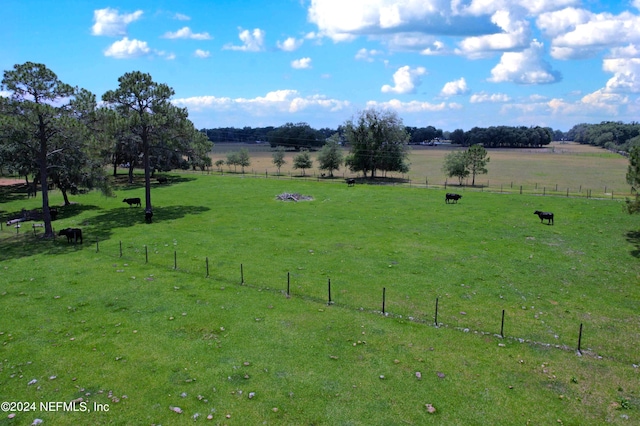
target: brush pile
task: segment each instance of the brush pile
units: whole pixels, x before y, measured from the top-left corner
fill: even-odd
[[[300,193],[283,193],[281,194],[276,196],[276,199],[282,201],[292,201],[296,202],[301,201],[308,201],[313,200],[313,197],[299,194]]]

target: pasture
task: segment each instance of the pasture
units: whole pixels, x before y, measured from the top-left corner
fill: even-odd
[[[600,148],[570,142],[566,143],[554,142],[547,147],[538,149],[489,149],[490,161],[487,166],[488,174],[476,176],[476,186],[494,191],[519,192],[520,185],[526,193],[540,194],[547,193],[566,194],[567,189],[572,196],[584,196],[587,190],[591,190],[594,197],[609,197],[616,196],[622,199],[630,194],[630,188],[625,179],[628,162],[627,158]],[[389,177],[408,180],[414,186],[440,187],[446,182],[450,185],[458,186],[458,181],[454,178],[449,178],[441,171],[445,156],[453,149],[461,149],[445,145],[436,147],[411,146],[409,157],[411,169],[407,176],[390,172]],[[225,160],[228,153],[244,148],[249,150],[252,165],[245,169],[245,173],[259,175],[277,175],[277,169],[272,162],[272,153],[268,144],[251,145],[235,144],[216,144],[211,155],[214,164],[219,159]],[[294,152],[290,151],[285,154],[286,164],[280,169],[283,176],[300,176],[302,171],[292,169]],[[314,168],[306,171],[306,175],[314,177],[322,175],[316,160],[317,152],[312,152],[311,156],[314,161]],[[334,173],[337,178],[355,176],[345,167]],[[234,171],[225,165],[221,168],[223,172]],[[464,183],[470,185],[471,177]],[[211,170],[219,170],[215,166]]]
[[[0,230],[0,401],[36,402],[36,411],[3,411],[0,424],[29,425],[38,417],[46,424],[189,424],[196,422],[233,425],[264,424],[388,425],[393,424],[628,424],[640,422],[640,330],[640,278],[638,217],[626,214],[619,200],[494,193],[468,189],[457,204],[445,204],[445,190],[401,186],[355,185],[333,182],[185,173],[172,175],[169,183],[153,187],[154,224],[144,224],[143,208],[129,207],[121,199],[144,196],[140,184],[119,187],[113,199],[94,193],[73,197],[74,205],[61,208],[54,228],[83,228],[84,244],[68,244],[65,238],[42,242],[29,228]],[[39,199],[28,199],[5,188],[1,215],[38,207]],[[87,404],[87,411],[41,411],[39,402],[79,400]],[[288,202],[275,200],[283,191],[313,196],[312,201]],[[554,225],[541,224],[534,210],[555,212]],[[51,205],[62,203],[60,193],[52,192]],[[582,323],[581,355],[576,351]]]

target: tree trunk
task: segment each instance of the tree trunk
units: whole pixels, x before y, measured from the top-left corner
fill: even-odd
[[[66,189],[61,188],[61,192],[63,196],[65,206],[69,206],[71,204],[68,198],[68,195]]]
[[[41,118],[40,121],[40,149],[39,156],[40,178],[42,194],[43,212],[43,219],[45,227],[44,238],[53,238],[54,236],[51,220],[51,216],[49,206],[47,180],[47,142],[44,130],[44,125]]]
[[[150,166],[149,151],[148,132],[146,128],[145,128],[142,135],[144,160],[145,186],[145,218],[148,223],[151,223],[151,218],[153,214],[151,202],[151,173]]]
[[[130,164],[128,171],[129,184],[133,184],[134,180],[133,175],[134,169],[134,165],[135,164],[131,163]]]

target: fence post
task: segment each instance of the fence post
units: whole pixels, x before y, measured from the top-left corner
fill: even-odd
[[[502,312],[501,329],[500,334],[503,339],[504,337],[504,333],[503,331],[504,327],[504,323],[505,311],[503,308]]]
[[[148,248],[145,244],[145,263],[148,263]]]
[[[578,348],[578,352],[581,354],[582,354],[581,349],[581,341],[582,335],[583,325],[581,322],[579,332]]]
[[[206,276],[208,279],[209,275],[209,261],[207,256],[206,258]]]
[[[243,268],[243,264],[240,265],[241,279],[241,285],[244,285],[244,279]]]
[[[120,250],[120,257],[122,257],[122,243],[120,240],[119,244]]]
[[[522,195],[522,184],[520,187],[520,195]]]
[[[290,272],[287,272],[287,297],[290,297]]]
[[[177,251],[174,251],[174,269],[177,269]]]
[[[435,319],[434,323],[437,328],[438,325],[438,319],[437,321],[438,313],[438,298],[436,298],[435,311]]]
[[[386,289],[387,288],[383,287],[383,291],[382,308],[382,313],[385,314],[385,305],[386,293]]]
[[[329,277],[328,282],[328,305],[329,305],[333,303],[331,299],[331,282]]]
[[[96,253],[100,252],[99,251],[99,244],[98,237],[96,237]]]

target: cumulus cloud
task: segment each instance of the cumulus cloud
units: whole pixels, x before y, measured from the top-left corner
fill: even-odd
[[[321,95],[303,96],[296,90],[278,90],[267,93],[264,97],[248,98],[236,98],[209,96],[205,96],[176,99],[172,101],[175,105],[182,107],[187,107],[191,110],[196,111],[212,110],[223,111],[239,110],[256,115],[266,115],[274,112],[289,113],[299,112],[311,109],[317,109],[335,112],[342,110],[350,106],[350,102],[346,101],[331,99]]]
[[[121,36],[126,34],[127,25],[139,19],[143,15],[143,11],[139,10],[129,14],[119,14],[116,9],[108,8],[94,10],[94,24],[92,27],[92,34],[98,36]]]
[[[365,48],[360,48],[362,49],[359,49],[355,56],[355,60],[360,60],[368,62],[373,62],[375,58],[375,56],[378,56],[383,54],[383,52],[375,49],[371,49],[369,50]]]
[[[188,27],[184,27],[179,30],[174,32],[167,32],[161,37],[169,39],[187,39],[204,40],[208,40],[212,37],[206,32],[199,33],[195,33]]]
[[[206,58],[210,57],[210,52],[208,51],[203,50],[199,49],[196,49],[193,55],[199,58]]]
[[[152,53],[151,49],[148,47],[147,43],[136,39],[129,40],[127,36],[122,39],[115,42],[105,50],[104,54],[108,57],[112,57],[118,59],[122,59],[138,57],[148,55]]]
[[[501,93],[490,94],[485,92],[479,92],[471,95],[470,100],[471,103],[497,103],[508,102],[512,99],[508,95]]]
[[[282,42],[278,41],[277,43],[277,47],[281,50],[286,51],[290,51],[288,52],[294,51],[301,47],[305,40],[301,39],[297,39],[294,37],[289,37]]]
[[[519,49],[526,46],[530,37],[530,27],[528,21],[516,17],[510,12],[506,10],[499,10],[492,15],[491,20],[496,26],[502,29],[502,32],[477,36],[469,37],[460,42],[457,52],[463,55],[473,58],[486,56],[489,53]]]
[[[297,59],[291,62],[291,66],[295,69],[307,69],[311,68],[311,58],[307,57],[303,58]]]
[[[542,30],[545,35],[551,38],[551,54],[554,58],[568,60],[592,57],[604,49],[619,47],[621,41],[628,43],[640,43],[640,16],[631,13],[626,11],[616,15],[609,13],[595,13],[582,9],[570,8],[541,14],[536,22],[537,26]]]
[[[519,84],[541,84],[554,83],[560,81],[562,77],[559,72],[552,70],[551,65],[543,59],[544,47],[542,43],[534,40],[529,47],[521,52],[509,52],[503,53],[499,64],[491,70],[492,77],[487,80],[493,82],[511,82]]]
[[[231,44],[226,44],[222,49],[231,50],[253,52],[258,52],[264,50],[264,43],[265,31],[258,28],[256,28],[251,32],[248,30],[244,30],[240,29],[239,37],[243,44],[239,46]]]
[[[440,96],[444,97],[448,97],[467,94],[469,91],[469,87],[468,89],[466,81],[464,78],[460,78],[460,79],[446,83],[440,93]]]
[[[396,71],[393,76],[394,86],[387,85],[383,85],[381,89],[382,93],[391,93],[402,94],[415,93],[416,87],[421,84],[421,80],[420,76],[426,74],[426,69],[423,67],[418,67],[413,69],[408,66],[403,66]]]
[[[605,59],[603,62],[603,70],[614,74],[612,78],[608,80],[605,87],[605,91],[609,93],[622,92],[640,93],[640,58],[637,57],[633,58],[625,58]]]

